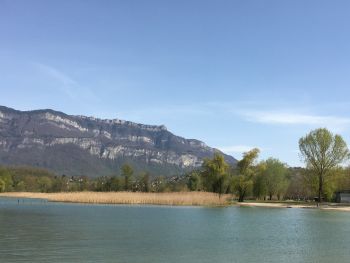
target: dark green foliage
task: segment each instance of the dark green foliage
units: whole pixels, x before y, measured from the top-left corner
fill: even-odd
[[[199,191],[203,189],[202,182],[202,180],[201,173],[197,171],[194,171],[190,173],[188,179],[188,187],[190,191]]]
[[[119,176],[114,176],[110,178],[110,183],[109,187],[110,191],[122,191],[124,188],[124,182],[123,178],[122,178]]]
[[[121,167],[121,171],[123,178],[124,176],[124,190],[127,191],[131,190],[132,188],[132,181],[131,183],[133,173],[134,173],[133,169],[129,164],[125,164]]]

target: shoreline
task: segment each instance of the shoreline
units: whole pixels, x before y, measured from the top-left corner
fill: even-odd
[[[249,202],[237,203],[236,204],[236,205],[244,207],[255,207],[276,208],[292,208],[313,209],[323,210],[336,211],[343,211],[350,212],[350,205],[339,204],[333,203],[326,203],[322,204],[321,203],[319,207],[314,203],[306,204],[302,203],[284,202],[253,202],[247,201]]]
[[[350,205],[334,203],[325,203],[317,207],[315,203],[285,202],[266,202],[248,201],[240,203],[231,201],[232,195],[223,195],[219,198],[218,194],[206,192],[180,192],[158,193],[123,192],[70,192],[48,193],[24,192],[6,192],[4,193],[0,193],[0,197],[20,198],[39,199],[43,199],[49,202],[79,203],[86,204],[110,204],[133,205],[158,205],[181,206],[227,206],[250,207],[277,208],[292,208],[315,209],[330,211],[343,211],[350,212]]]

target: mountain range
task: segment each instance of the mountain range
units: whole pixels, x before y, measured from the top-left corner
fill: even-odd
[[[132,165],[136,171],[148,171],[153,175],[172,175],[182,173],[200,166],[204,158],[212,157],[215,152],[223,154],[227,162],[234,165],[237,161],[231,156],[224,154],[218,150],[210,147],[198,140],[182,138],[173,134],[164,126],[147,125],[116,119],[101,119],[93,117],[69,115],[61,112],[48,109],[28,111],[20,111],[6,107],[0,105],[0,165],[25,165],[46,168],[60,174],[75,176],[86,175],[92,177],[119,173],[121,165],[128,163]]]

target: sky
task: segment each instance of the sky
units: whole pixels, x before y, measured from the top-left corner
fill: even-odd
[[[184,137],[198,139],[239,159],[245,151],[258,147],[261,151],[260,159],[271,157],[277,158],[291,166],[303,166],[298,149],[298,139],[314,129],[324,127],[341,135],[350,144],[350,1],[296,0],[271,0],[267,1],[255,0],[176,0],[85,1],[73,0],[48,1],[0,0],[0,105],[22,110],[50,108],[70,114],[123,119],[146,124],[164,125],[173,133]]]

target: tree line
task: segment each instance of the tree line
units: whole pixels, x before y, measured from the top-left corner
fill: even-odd
[[[260,151],[256,148],[244,153],[242,159],[234,166],[229,165],[221,154],[215,153],[213,157],[204,160],[200,168],[181,176],[161,176],[155,177],[146,171],[136,175],[133,168],[130,164],[124,164],[121,168],[118,175],[89,178],[85,176],[69,177],[64,175],[58,176],[46,170],[28,167],[0,167],[0,192],[9,191],[51,192],[70,191],[123,191],[146,192],[195,191],[203,191],[214,192],[220,194],[231,194],[241,202],[248,198],[259,200],[280,200],[284,199],[301,200],[333,201],[335,191],[350,190],[350,168],[343,165],[349,158],[349,151],[345,142],[340,135],[334,135],[326,129],[318,129],[311,132],[299,140],[300,153],[306,165],[306,168],[291,168],[279,160],[271,157],[266,160],[258,161]]]
[[[142,172],[136,175],[133,168],[130,164],[124,164],[121,168],[118,175],[102,176],[95,178],[90,178],[86,176],[69,176],[63,175],[59,176],[45,169],[30,167],[0,167],[0,192],[64,192],[87,191],[122,191],[145,192],[160,192],[183,191],[188,190],[186,182],[186,176],[153,176],[147,172]]]
[[[304,137],[300,138],[299,143],[299,147],[302,159],[306,163],[306,168],[290,168],[278,159],[272,158],[258,162],[259,149],[256,148],[243,154],[243,158],[239,161],[235,167],[230,167],[225,161],[222,155],[216,154],[213,159],[205,159],[201,170],[192,173],[189,179],[189,184],[190,190],[199,190],[216,192],[220,195],[226,193],[234,194],[240,203],[246,198],[269,200],[275,199],[279,200],[283,199],[302,200],[331,201],[335,198],[335,191],[350,190],[350,168],[343,165],[350,159],[349,150],[343,138],[339,135],[334,135],[328,129],[320,128],[312,131]]]
[[[215,192],[219,194],[232,194],[236,196],[238,201],[241,202],[248,198],[268,200],[276,199],[280,200],[285,197],[294,172],[278,159],[270,158],[264,161],[256,162],[260,151],[256,148],[243,154],[243,158],[233,167],[228,165],[225,161],[223,156],[219,154],[215,154],[213,158],[205,160],[201,170],[192,172],[189,178],[189,186],[190,190]]]

